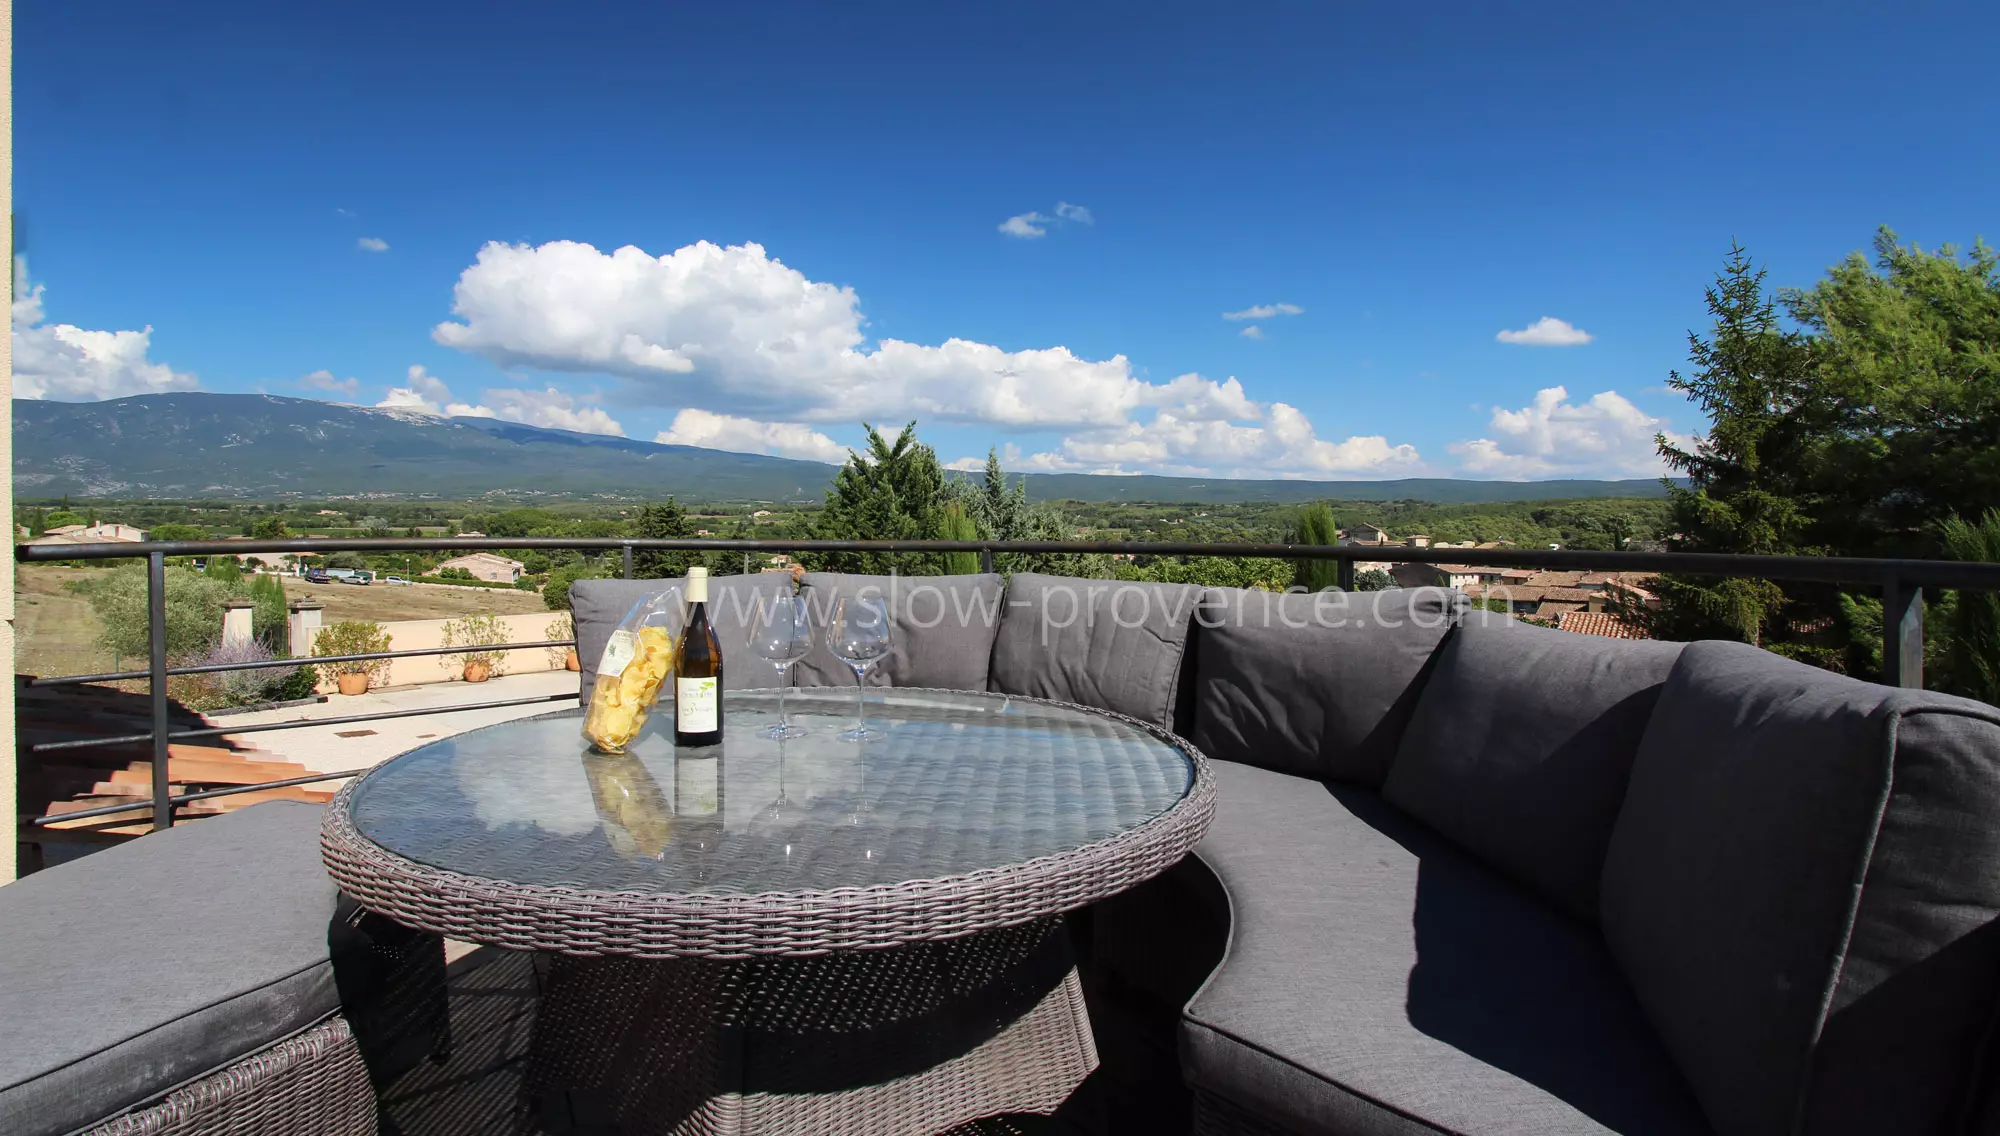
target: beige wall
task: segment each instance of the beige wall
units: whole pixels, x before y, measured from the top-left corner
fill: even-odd
[[[386,680],[378,680],[377,686],[404,686],[462,680],[462,664],[445,655],[391,660]],[[379,625],[391,636],[389,650],[417,650],[444,646],[444,627],[450,620],[385,621]],[[507,642],[537,642],[568,636],[549,632],[549,625],[562,617],[557,611],[499,616]],[[533,648],[505,652],[499,667],[500,673],[513,674],[566,669],[563,651],[551,648]],[[318,689],[330,693],[335,687],[322,679]]]
[[[0,763],[0,816],[0,884],[15,878],[17,845],[16,738],[16,720],[12,689],[0,703],[0,727],[8,741],[8,754]],[[4,81],[0,81],[0,213],[11,219],[11,140],[12,43],[11,0],[0,0],[0,64],[5,70]],[[11,321],[8,329],[0,332],[0,503],[12,517],[11,406],[12,402]],[[13,560],[11,545],[0,570],[0,649],[11,662],[14,654],[14,611]],[[11,300],[12,263],[8,267]]]

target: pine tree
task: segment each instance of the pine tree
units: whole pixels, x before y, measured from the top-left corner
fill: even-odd
[[[1810,522],[1808,481],[1827,416],[1814,386],[1812,345],[1799,333],[1780,327],[1775,305],[1764,293],[1764,271],[1753,266],[1744,248],[1734,245],[1723,269],[1705,296],[1715,321],[1708,338],[1689,332],[1691,375],[1671,372],[1666,385],[1692,399],[1713,425],[1706,436],[1688,445],[1661,433],[1655,441],[1665,462],[1688,480],[1685,486],[1668,481],[1673,540],[1686,551],[1773,554],[1804,552]],[[1666,576],[1661,579],[1661,608],[1649,620],[1663,638],[1733,638],[1760,644],[1776,629],[1788,597],[1778,585],[1766,580]]]

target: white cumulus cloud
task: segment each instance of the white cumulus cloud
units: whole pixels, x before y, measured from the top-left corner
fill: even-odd
[[[355,377],[337,378],[329,370],[320,369],[301,377],[297,382],[301,387],[341,394],[352,397],[358,394],[360,383]]]
[[[1295,316],[1303,313],[1303,307],[1288,303],[1276,303],[1274,304],[1256,305],[1237,311],[1223,313],[1222,318],[1232,321],[1255,320],[1267,319],[1279,316]]]
[[[1009,236],[1026,239],[1038,238],[1046,235],[1048,225],[1053,218],[1034,211],[1009,217],[998,226],[998,231]]]
[[[657,434],[654,442],[747,453],[768,454],[832,463],[843,463],[849,451],[826,435],[800,423],[766,422],[693,408],[685,408],[679,411],[668,429]]]
[[[15,397],[67,401],[92,401],[140,394],[197,389],[195,376],[149,360],[151,325],[139,330],[102,331],[85,329],[69,324],[44,324],[43,285],[30,285],[25,257],[14,258],[14,297],[11,307],[13,393]]]
[[[1079,471],[1109,474],[1147,472],[1194,476],[1327,478],[1331,477],[1408,475],[1418,467],[1421,458],[1414,446],[1391,444],[1384,436],[1355,436],[1336,443],[1319,438],[1305,413],[1282,402],[1258,408],[1247,423],[1223,417],[1194,417],[1163,410],[1147,423],[1132,422],[1118,428],[1081,432],[1064,438],[1057,450],[1027,456],[1024,467],[1048,471]]]
[[[1666,470],[1657,453],[1655,435],[1663,432],[1684,445],[1693,440],[1671,432],[1665,419],[1651,416],[1614,391],[1602,391],[1583,403],[1571,403],[1565,386],[1539,389],[1531,405],[1517,410],[1494,408],[1489,424],[1489,436],[1455,443],[1448,447],[1469,474],[1520,480],[1556,477],[1641,477],[1662,475]]]
[[[1252,324],[1243,327],[1239,333],[1240,336],[1255,340],[1261,340],[1265,338],[1265,334],[1259,325]]]
[[[1575,346],[1592,342],[1593,336],[1563,320],[1545,316],[1525,328],[1518,330],[1502,330],[1495,335],[1498,342],[1532,346]]]
[[[390,388],[376,407],[413,410],[446,417],[476,417],[495,418],[539,427],[618,436],[624,436],[623,427],[601,408],[582,403],[575,396],[551,386],[539,391],[508,388],[489,388],[483,392],[483,404],[469,404],[455,399],[446,384],[417,364],[407,370],[407,386]]]
[[[1094,224],[1094,217],[1090,209],[1084,206],[1066,202],[1059,201],[1055,208],[1055,216],[1060,219],[1071,221],[1082,224]]]
[[[535,246],[489,243],[461,276],[453,293],[456,318],[432,332],[438,342],[485,358],[504,368],[613,375],[622,381],[621,401],[643,407],[691,408],[759,423],[845,423],[907,419],[1077,434],[1080,444],[1096,444],[1097,432],[1122,431],[1161,415],[1163,432],[1171,422],[1229,420],[1260,429],[1274,411],[1250,398],[1234,378],[1219,382],[1193,373],[1156,383],[1140,377],[1124,355],[1091,361],[1061,346],[1013,351],[957,337],[936,345],[866,338],[859,298],[851,288],[812,280],[751,244],[723,247],[703,241],[657,257],[629,246],[606,254],[587,244],[561,241]],[[1308,470],[1328,460],[1316,450],[1267,446],[1258,451]]]
[[[357,243],[359,248],[366,251],[377,252],[387,251],[390,247],[387,241],[377,237],[360,237]]]

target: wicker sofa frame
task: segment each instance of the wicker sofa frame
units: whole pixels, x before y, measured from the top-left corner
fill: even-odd
[[[377,1105],[368,1072],[347,1019],[337,1015],[208,1075],[170,1091],[160,1100],[107,1120],[89,1129],[84,1136],[265,1136],[276,1133],[311,1133],[315,1136],[374,1136],[378,1131]]]

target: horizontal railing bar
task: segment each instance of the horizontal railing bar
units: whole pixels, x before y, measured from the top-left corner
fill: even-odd
[[[580,694],[572,692],[543,696],[431,707],[312,719],[297,719],[279,722],[169,732],[169,742],[194,738],[266,732],[331,725],[343,725],[424,715],[508,707],[577,699]],[[42,743],[31,747],[30,752],[38,753],[131,744],[152,740],[152,733]]]
[[[1413,548],[1398,546],[1314,546],[1240,542],[1062,541],[898,541],[488,537],[455,539],[385,538],[301,539],[15,546],[17,559],[24,562],[131,558],[157,552],[169,557],[265,552],[421,551],[533,549],[751,552],[1016,553],[1122,554],[1154,556],[1240,556],[1368,562],[1471,563],[1480,566],[1565,570],[1663,572],[1709,576],[1786,579],[1877,586],[1899,579],[1915,586],[2000,590],[2000,564],[1938,560],[1744,555],[1717,553]]]
[[[300,786],[356,776],[368,772],[368,767],[358,769],[200,791],[169,798],[169,805],[176,806],[195,801],[267,790]],[[68,813],[47,815],[34,818],[30,823],[37,826],[45,826],[57,822],[111,815],[142,808],[147,809],[149,820],[152,801],[135,804],[111,805]]]
[[[172,676],[240,670],[269,669],[290,666],[314,666],[331,663],[473,653],[488,651],[564,647],[575,647],[574,639],[466,647],[448,647],[342,655],[297,657],[259,661],[168,668],[165,674]],[[130,671],[99,674],[30,678],[28,686],[51,686],[150,678],[148,671]]]

